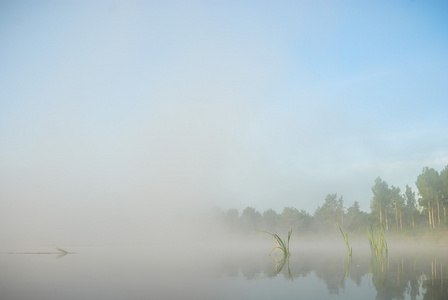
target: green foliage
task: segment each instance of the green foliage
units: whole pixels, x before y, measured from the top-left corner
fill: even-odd
[[[272,251],[273,252],[277,253],[277,249],[279,249],[283,252],[280,254],[284,257],[289,257],[290,255],[289,245],[290,239],[292,232],[292,228],[288,233],[288,237],[287,239],[283,239],[278,236],[277,234],[268,232],[266,231],[257,230],[257,231],[266,233],[272,236],[274,240],[275,244],[275,246],[273,250],[271,251],[270,255],[272,255]]]
[[[415,192],[413,192],[410,186],[406,184],[406,190],[403,196],[404,196],[405,204],[405,214],[407,217],[409,227],[410,227],[414,228],[415,224],[414,220],[414,216],[416,212],[416,203]]]
[[[345,216],[344,217],[344,227],[346,231],[360,233],[362,232],[360,232],[367,222],[369,215],[369,214],[360,210],[359,202],[355,201],[352,206],[349,207]]]
[[[436,199],[440,191],[439,182],[439,175],[437,171],[432,168],[424,167],[421,174],[417,178],[416,184],[419,193],[421,197],[419,200],[419,205],[428,211],[431,207],[435,205]]]
[[[396,227],[397,229],[401,228],[402,220],[401,216],[402,216],[403,209],[404,205],[404,198],[402,197],[400,188],[392,185],[390,190],[391,202],[393,209],[395,212]]]
[[[299,212],[296,208],[292,207],[285,207],[279,217],[279,229],[282,230],[287,230],[288,228],[292,228],[296,229],[298,223],[300,218],[299,213]]]
[[[325,203],[317,208],[314,214],[315,219],[320,223],[326,227],[334,226],[335,223],[342,219],[343,209],[343,200],[342,195],[338,201],[337,197],[337,193],[333,194],[328,194],[325,199]]]
[[[367,235],[371,251],[374,256],[378,258],[379,257],[387,256],[388,254],[388,245],[386,240],[382,223],[379,223],[379,225],[375,224],[375,217],[367,230]]]
[[[260,222],[262,217],[261,215],[255,208],[251,207],[247,207],[243,212],[241,216],[241,225],[246,232],[252,232],[256,229]]]
[[[296,229],[299,232],[303,233],[310,232],[311,228],[312,230],[313,222],[313,217],[304,210],[302,208],[299,212],[299,220],[298,225]]]
[[[448,208],[448,164],[440,173],[439,178],[440,176],[440,185],[442,197],[442,201],[446,208]]]
[[[432,229],[440,225],[448,224],[448,219],[446,215],[448,208],[448,165],[439,173],[433,169],[425,167],[417,179],[417,187],[421,198],[417,201],[416,192],[407,184],[404,193],[400,194],[400,188],[387,183],[379,177],[375,180],[372,190],[373,196],[370,203],[371,213],[361,211],[359,203],[356,201],[344,212],[343,198],[335,193],[327,195],[322,203],[312,216],[304,210],[293,207],[285,207],[280,214],[271,208],[261,214],[253,207],[246,207],[240,216],[237,209],[230,209],[222,213],[221,219],[232,232],[245,235],[253,234],[256,229],[260,229],[270,232],[287,231],[292,229],[296,235],[307,236],[318,233],[333,234],[337,231],[336,222],[340,224],[345,233],[364,235],[365,228],[370,226],[372,216],[382,224],[378,228],[384,231],[398,227],[406,236],[415,236],[425,234],[429,218]],[[217,220],[217,216],[213,216],[213,220]]]
[[[416,205],[415,191],[414,193],[409,185],[406,185],[406,190],[404,194],[405,202],[405,204],[408,210],[411,211],[415,211]]]
[[[272,231],[276,231],[277,229],[277,225],[279,217],[279,215],[272,209],[267,209],[262,215],[262,226],[263,226],[265,230]]]
[[[338,224],[340,223],[336,223],[343,237],[347,248],[349,260],[352,256],[352,248],[351,248],[349,243],[348,234],[344,232],[340,225]]]
[[[372,214],[378,218],[382,222],[384,217],[385,219],[390,209],[391,201],[391,192],[389,188],[388,184],[379,177],[377,177],[374,186],[372,187],[373,197],[371,201],[371,205],[370,206]]]
[[[424,167],[421,174],[417,178],[416,184],[421,197],[419,200],[419,205],[424,208],[425,211],[428,215],[428,223],[431,228],[436,228],[436,222],[439,222],[440,213],[439,209],[440,205],[439,204],[443,197],[442,188],[442,182],[438,172],[432,168]],[[434,210],[437,209],[435,216],[434,214]]]
[[[441,197],[441,201],[444,211],[444,224],[448,224],[447,216],[446,215],[446,211],[448,208],[448,164],[440,173],[440,179]]]

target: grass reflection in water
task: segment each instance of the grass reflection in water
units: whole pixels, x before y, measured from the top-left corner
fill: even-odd
[[[316,278],[316,285],[323,285],[331,295],[350,294],[356,288],[364,291],[361,293],[375,292],[377,299],[419,299],[433,295],[428,299],[441,299],[448,297],[448,280],[447,276],[448,252],[436,249],[429,251],[417,250],[413,252],[407,251],[396,251],[377,257],[366,248],[358,251],[349,259],[342,252],[332,253],[323,249],[297,249],[293,251],[291,256],[287,258],[274,256],[269,259],[265,256],[248,255],[238,262],[231,264],[225,263],[223,268],[233,265],[235,267],[239,266],[238,270],[234,270],[232,274],[241,274],[247,279],[266,279],[280,276],[287,280],[297,283],[308,281],[312,278]],[[264,282],[268,285],[272,282]]]

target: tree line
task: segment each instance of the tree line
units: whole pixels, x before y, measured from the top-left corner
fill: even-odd
[[[295,234],[303,234],[333,232],[337,230],[336,224],[340,225],[345,231],[364,233],[366,228],[373,220],[383,224],[386,231],[392,231],[412,230],[416,228],[429,228],[433,229],[448,225],[446,213],[448,206],[448,165],[440,172],[428,167],[424,167],[421,174],[417,176],[416,185],[418,191],[417,195],[408,184],[403,193],[399,187],[390,185],[379,177],[375,179],[372,189],[373,195],[371,199],[369,213],[361,211],[358,200],[346,209],[343,198],[335,193],[326,196],[322,205],[318,206],[313,215],[302,209],[300,210],[294,207],[285,207],[282,212],[278,214],[274,209],[269,209],[261,213],[253,207],[246,207],[240,215],[238,209],[230,209],[223,211],[218,209],[215,216],[221,220],[229,230],[247,234],[260,230],[275,232],[281,232],[293,229]]]
[[[386,230],[389,230],[391,221],[394,222],[397,230],[407,227],[415,228],[416,217],[422,219],[423,216],[427,217],[426,226],[433,229],[447,223],[446,209],[448,206],[448,165],[440,173],[432,168],[424,167],[421,174],[417,177],[416,184],[418,191],[418,200],[412,189],[407,185],[404,193],[402,195],[400,188],[392,185],[390,188],[387,183],[378,177],[375,181],[373,188],[372,186],[373,197],[371,201],[371,213],[378,218],[381,223],[385,224]]]

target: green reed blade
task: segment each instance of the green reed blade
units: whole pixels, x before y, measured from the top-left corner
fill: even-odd
[[[289,257],[290,255],[289,246],[289,242],[292,231],[292,228],[288,234],[288,239],[287,241],[280,238],[277,234],[268,232],[266,231],[256,230],[260,232],[266,233],[272,236],[278,244],[278,247],[276,243],[275,248],[271,251],[270,256],[276,249],[280,249],[282,251],[282,255],[286,257]]]
[[[344,233],[344,232],[341,227],[338,223],[336,223],[344,239],[347,249],[348,252],[348,256],[351,257],[352,253],[351,248],[349,243],[348,234]]]

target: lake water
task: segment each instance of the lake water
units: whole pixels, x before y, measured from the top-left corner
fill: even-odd
[[[168,250],[137,246],[62,246],[65,250],[77,253],[59,256],[54,246],[27,246],[3,247],[0,256],[0,298],[5,300],[42,299],[48,300],[57,299],[416,299],[448,299],[448,248],[433,246],[423,249],[391,249],[390,254],[384,261],[372,260],[368,251],[355,251],[349,265],[343,247],[335,250],[328,246],[293,250],[289,261],[282,261],[278,254],[277,261],[269,253],[270,249],[241,249],[229,247],[222,251],[197,245],[197,247],[180,248]],[[19,254],[19,253],[55,252],[53,254]]]

